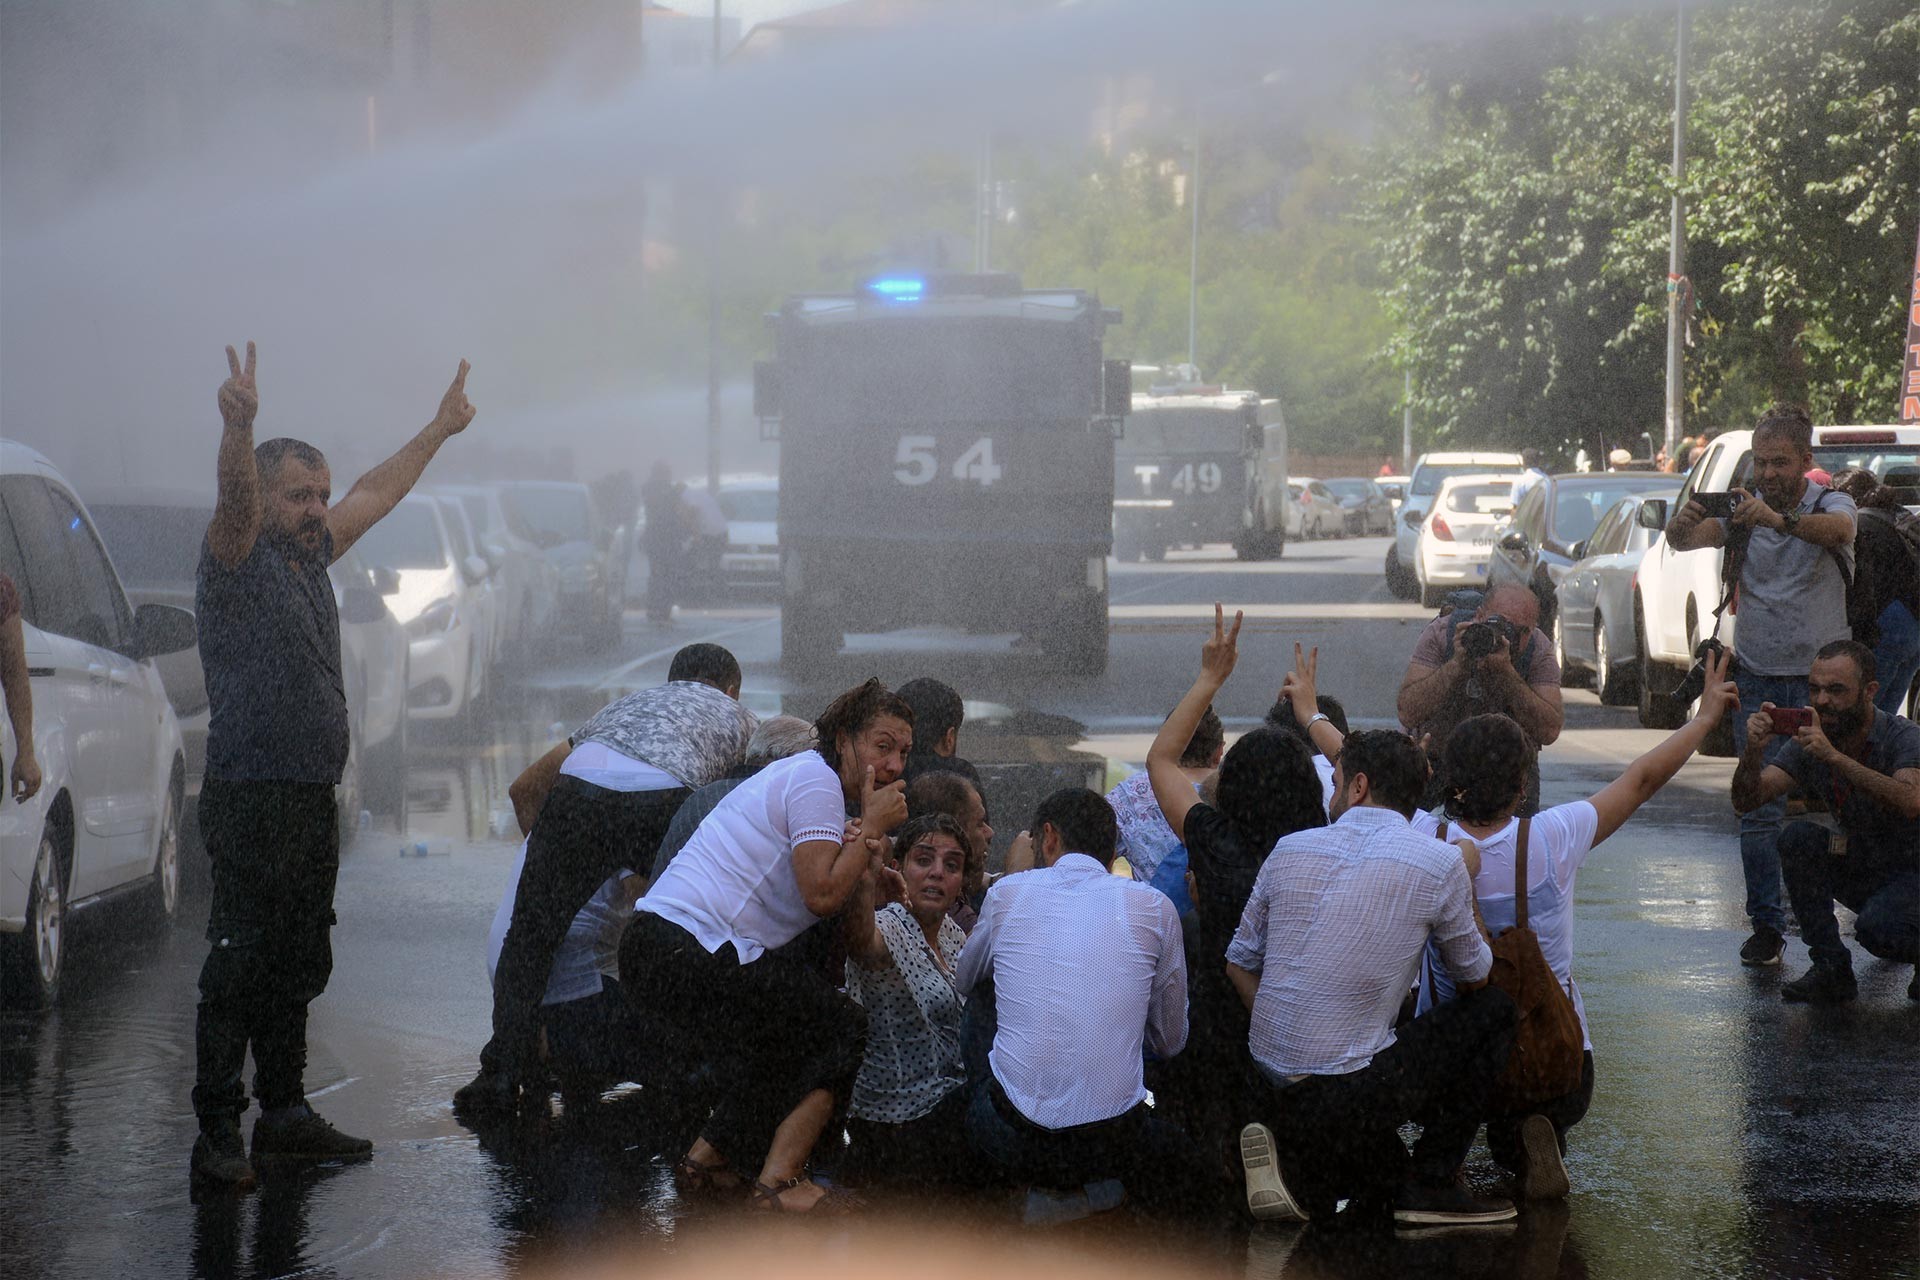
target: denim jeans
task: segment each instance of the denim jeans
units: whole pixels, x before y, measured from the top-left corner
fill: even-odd
[[[1778,838],[1786,803],[1782,797],[1740,816],[1740,849],[1746,887],[1746,912],[1756,929],[1764,926],[1785,933],[1788,918],[1783,900]],[[1735,677],[1741,700],[1733,725],[1736,750],[1744,754],[1746,747],[1746,722],[1766,701],[1784,707],[1803,707],[1809,704],[1809,676],[1773,676],[1737,670]],[[1776,736],[1766,746],[1763,759],[1770,764],[1790,739]]]
[[[1899,963],[1920,963],[1920,873],[1914,870],[1911,850],[1880,849],[1856,833],[1849,833],[1847,853],[1837,857],[1830,853],[1830,831],[1814,822],[1787,823],[1781,834],[1780,846],[1786,882],[1811,957],[1815,963],[1850,968],[1850,955],[1840,935],[1834,909],[1836,899],[1856,912],[1855,940],[1867,953]]]
[[[1879,709],[1891,715],[1903,715],[1906,697],[1916,672],[1920,670],[1920,623],[1906,606],[1897,600],[1889,603],[1877,620],[1879,639],[1873,650],[1880,689],[1875,702]]]

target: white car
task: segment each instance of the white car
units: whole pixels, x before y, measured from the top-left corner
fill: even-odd
[[[196,643],[192,613],[157,603],[133,609],[83,505],[54,467],[33,449],[0,439],[0,567],[18,587],[34,714],[35,753],[44,776],[40,790],[23,805],[0,796],[0,959],[4,964],[2,995],[10,1005],[42,1006],[55,1000],[62,971],[69,914],[124,895],[142,895],[154,917],[170,922],[178,908],[185,763],[181,733],[154,659]],[[9,719],[0,716],[0,757],[10,767],[17,748]]]
[[[493,670],[502,660],[505,652],[507,619],[504,600],[492,559],[484,554],[474,527],[459,499],[451,495],[430,494],[439,505],[454,562],[464,567],[478,561],[483,570],[478,578],[467,575],[468,599],[472,605],[475,629],[484,639],[485,658],[478,672],[479,686],[471,699],[480,701],[491,688]]]
[[[1295,475],[1288,478],[1287,488],[1289,500],[1286,506],[1285,526],[1287,539],[1300,539],[1345,536],[1346,515],[1338,500],[1322,481],[1313,478]]]
[[[1634,594],[1634,624],[1640,672],[1639,718],[1646,728],[1673,728],[1685,722],[1690,710],[1667,695],[1691,664],[1699,641],[1713,632],[1713,611],[1720,599],[1721,547],[1676,552],[1662,535],[1642,557]],[[1834,474],[1853,467],[1866,467],[1888,484],[1905,489],[1902,500],[1920,512],[1920,425],[1893,426],[1815,426],[1812,447],[1816,466]],[[1751,431],[1726,432],[1714,439],[1690,472],[1669,511],[1676,515],[1697,492],[1721,492],[1737,488],[1752,491]],[[1730,610],[1719,629],[1720,641],[1733,645],[1737,619]]]
[[[1385,557],[1385,576],[1390,591],[1403,598],[1416,598],[1419,588],[1415,569],[1417,544],[1421,526],[1443,480],[1451,475],[1500,473],[1513,477],[1524,469],[1519,453],[1499,452],[1432,452],[1419,456],[1404,490],[1395,527],[1395,542]]]
[[[729,588],[777,587],[780,580],[778,528],[778,482],[776,477],[722,477],[716,497],[727,522],[726,543],[720,555],[719,571],[722,583]]]
[[[1511,511],[1511,477],[1504,474],[1467,474],[1449,476],[1441,481],[1431,509],[1418,532],[1414,561],[1417,591],[1423,607],[1436,608],[1448,593],[1463,588],[1486,587],[1495,534]]]
[[[407,633],[409,645],[409,715],[416,720],[450,719],[463,715],[484,688],[490,626],[479,591],[489,568],[480,556],[457,557],[441,503],[426,495],[409,495],[362,536],[354,547],[372,567],[392,569],[399,580],[386,602]]]
[[[478,538],[479,552],[494,569],[496,588],[500,594],[500,615],[504,622],[504,654],[510,663],[521,664],[530,660],[538,640],[550,626],[557,598],[553,577],[544,571],[544,558],[530,528],[523,525],[509,508],[498,485],[459,484],[436,487],[434,491],[458,497]]]

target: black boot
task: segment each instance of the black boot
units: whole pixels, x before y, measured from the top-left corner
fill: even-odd
[[[239,1192],[252,1191],[256,1184],[256,1176],[246,1154],[237,1119],[229,1117],[220,1119],[203,1119],[200,1133],[192,1149],[190,1167],[193,1178],[201,1183],[223,1185]]]
[[[519,1102],[520,1086],[516,1077],[507,1072],[484,1067],[474,1078],[456,1092],[453,1098],[453,1107],[456,1115],[477,1117],[507,1115],[514,1111]]]
[[[1783,1000],[1790,1002],[1837,1003],[1853,1000],[1857,994],[1857,982],[1849,964],[1841,964],[1817,962],[1800,978],[1784,983],[1780,989]]]
[[[358,1160],[370,1157],[373,1147],[372,1141],[343,1134],[303,1102],[296,1106],[262,1113],[253,1130],[252,1149],[255,1159],[308,1160]]]

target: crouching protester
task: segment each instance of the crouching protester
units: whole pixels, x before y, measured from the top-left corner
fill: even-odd
[[[968,1138],[986,1166],[1009,1180],[1036,1188],[1063,1190],[1118,1179],[1129,1197],[1157,1216],[1189,1216],[1217,1201],[1218,1180],[1183,1133],[1152,1114],[1143,1080],[1143,1052],[1169,1057],[1181,1050],[1187,1037],[1186,979],[1179,921],[1171,901],[1156,889],[1110,874],[1118,830],[1112,810],[1097,792],[1068,787],[1043,799],[1032,821],[1037,869],[1004,878],[989,889],[978,923],[959,958],[958,986],[969,997],[990,978],[997,1017],[985,1076],[973,1092],[967,1115]]]
[[[1828,807],[1831,826],[1807,819],[1788,823],[1779,830],[1778,852],[1787,891],[1811,957],[1812,968],[1780,989],[1785,1001],[1838,1002],[1855,998],[1857,985],[1833,909],[1836,899],[1856,912],[1855,939],[1870,954],[1899,963],[1920,963],[1920,725],[1876,708],[1877,681],[1873,652],[1855,641],[1835,641],[1818,650],[1810,669],[1811,708],[1795,709],[1764,703],[1746,723],[1746,745],[1732,782],[1732,804],[1741,814],[1778,801],[1794,788]],[[1908,997],[1920,999],[1920,975],[1909,982]],[[1766,745],[1781,738],[1788,740],[1773,753]]]
[[[1489,1101],[1486,1124],[1488,1146],[1497,1163],[1511,1173],[1521,1199],[1561,1199],[1570,1189],[1563,1160],[1567,1131],[1587,1114],[1595,1085],[1593,1045],[1582,998],[1572,974],[1575,879],[1587,856],[1673,777],[1738,700],[1737,687],[1726,678],[1730,657],[1722,654],[1710,667],[1698,714],[1591,797],[1548,808],[1529,818],[1516,818],[1537,751],[1522,729],[1505,715],[1485,715],[1466,720],[1450,735],[1446,754],[1453,763],[1444,810],[1414,815],[1413,829],[1439,838],[1468,837],[1480,853],[1472,888],[1483,922],[1496,939],[1517,926],[1532,930],[1553,982],[1578,1022],[1567,1029],[1580,1043],[1550,1046],[1565,1063],[1565,1092],[1541,1096],[1536,1079],[1509,1067]],[[1429,945],[1417,1012],[1423,1014],[1455,997],[1456,988],[1436,948]]]
[[[1470,844],[1455,848],[1409,825],[1427,783],[1425,760],[1413,740],[1391,731],[1363,731],[1347,736],[1337,763],[1332,825],[1281,838],[1261,869],[1226,957],[1229,977],[1252,1012],[1248,1048],[1269,1089],[1240,1137],[1248,1206],[1255,1218],[1326,1221],[1343,1198],[1356,1221],[1390,1214],[1399,1227],[1470,1226],[1510,1221],[1517,1215],[1512,1203],[1470,1195],[1455,1178],[1488,1111],[1515,1032],[1515,1003],[1487,982],[1493,959],[1471,888],[1479,857]],[[1434,943],[1460,995],[1395,1030],[1394,1023],[1429,942]],[[1409,1120],[1423,1129],[1410,1155],[1397,1130]]]
[[[967,936],[948,912],[962,892],[968,858],[967,836],[957,820],[941,812],[910,819],[895,836],[892,864],[872,867],[856,888],[844,912],[847,992],[867,1010],[869,1030],[864,1057],[854,1084],[847,1120],[849,1181],[911,1187],[970,1182],[971,1156],[965,1140],[966,1080],[961,1058],[961,1035],[965,1004],[954,974]]]
[[[863,1058],[869,1018],[804,951],[785,948],[821,920],[840,912],[863,879],[875,874],[884,837],[907,819],[900,775],[912,740],[911,709],[876,679],[838,696],[816,723],[818,746],[765,767],[726,795],[641,900],[619,950],[622,987],[641,1008],[665,1021],[712,1075],[719,1102],[673,1174],[682,1193],[738,1191],[752,1177],[753,1205],[763,1211],[831,1213],[857,1206],[852,1197],[810,1179],[807,1164],[819,1139],[845,1110]]]

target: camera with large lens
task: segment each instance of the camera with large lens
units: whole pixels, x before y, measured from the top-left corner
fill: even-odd
[[[1671,695],[1673,699],[1682,705],[1690,705],[1702,695],[1705,685],[1708,660],[1718,658],[1725,650],[1725,646],[1716,638],[1710,637],[1699,643],[1695,651],[1695,661]]]
[[[1497,649],[1502,638],[1512,644],[1516,629],[1501,616],[1496,614],[1475,621],[1463,629],[1459,636],[1459,643],[1468,660],[1477,662],[1485,659]]]

